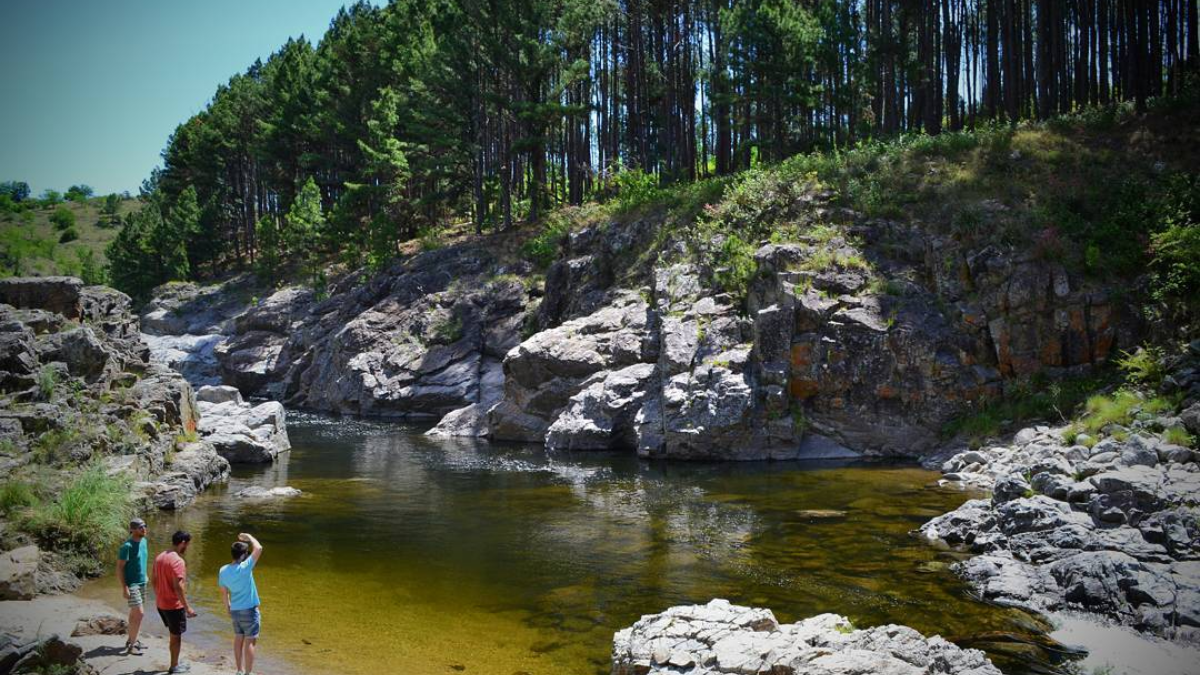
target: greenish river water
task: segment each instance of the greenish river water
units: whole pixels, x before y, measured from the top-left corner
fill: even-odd
[[[225,625],[215,578],[238,531],[251,531],[267,549],[256,574],[262,599],[264,656],[306,672],[517,675],[608,673],[612,633],[644,615],[681,603],[702,603],[716,597],[772,609],[783,622],[825,612],[846,614],[860,627],[894,622],[975,645],[982,634],[1030,631],[1030,617],[975,601],[945,566],[951,554],[933,550],[909,534],[926,520],[959,505],[969,495],[931,487],[938,475],[911,466],[839,465],[802,463],[686,464],[646,462],[622,453],[550,454],[537,447],[426,439],[417,426],[294,414],[288,420],[294,451],[273,468],[237,468],[228,486],[217,486],[187,510],[152,522],[151,549],[161,551],[173,528],[187,528],[196,537],[188,554],[193,596],[204,613],[191,639],[224,639]],[[231,494],[251,484],[299,487],[304,496],[265,504],[234,499]],[[107,579],[100,594],[117,592]]]

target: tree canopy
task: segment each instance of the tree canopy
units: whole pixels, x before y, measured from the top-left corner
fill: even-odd
[[[850,146],[865,139],[912,132],[933,134],[998,121],[1045,118],[1087,105],[1129,100],[1143,107],[1149,98],[1177,91],[1197,59],[1197,0],[813,0],[396,0],[381,9],[361,1],[338,12],[320,43],[297,38],[219,87],[206,108],[177,127],[163,152],[163,167],[143,185],[143,195],[161,192],[161,204],[189,203],[188,227],[183,230],[191,272],[254,265],[261,232],[308,260],[314,246],[331,243],[356,262],[379,260],[425,227],[468,213],[476,229],[504,229],[521,219],[536,219],[548,208],[613,192],[617,172],[636,168],[663,184],[725,174],[815,149]],[[320,238],[298,230],[322,219]]]

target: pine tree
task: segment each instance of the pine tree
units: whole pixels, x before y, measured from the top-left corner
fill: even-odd
[[[325,227],[325,219],[321,206],[321,194],[315,182],[310,176],[299,192],[286,217],[288,248],[300,257],[305,272],[311,284],[320,291],[323,285],[323,277],[320,267],[321,242]]]
[[[258,248],[256,259],[256,273],[260,280],[272,286],[278,281],[282,257],[282,240],[276,218],[270,215],[263,215],[256,224],[256,241]]]

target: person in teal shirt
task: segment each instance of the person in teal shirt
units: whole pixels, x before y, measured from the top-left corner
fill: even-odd
[[[260,629],[259,598],[253,574],[254,569],[262,553],[263,547],[251,534],[241,533],[231,548],[232,562],[219,570],[218,580],[234,629],[234,651],[238,675],[251,675],[255,656],[256,644]]]
[[[140,517],[131,521],[129,525],[130,537],[121,546],[118,554],[117,575],[122,585],[124,597],[128,600],[129,614],[127,622],[127,640],[125,644],[126,655],[143,655],[145,646],[137,639],[144,613],[145,592],[147,581],[147,571],[148,549],[146,539],[146,524]]]

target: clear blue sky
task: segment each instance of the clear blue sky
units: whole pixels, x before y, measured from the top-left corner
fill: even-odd
[[[98,194],[135,189],[160,161],[159,154],[174,127],[202,109],[218,86],[259,58],[266,58],[292,36],[304,35],[316,43],[345,0],[2,0],[0,14],[0,180],[25,180],[36,194],[47,188],[62,190],[77,182],[91,185]]]

